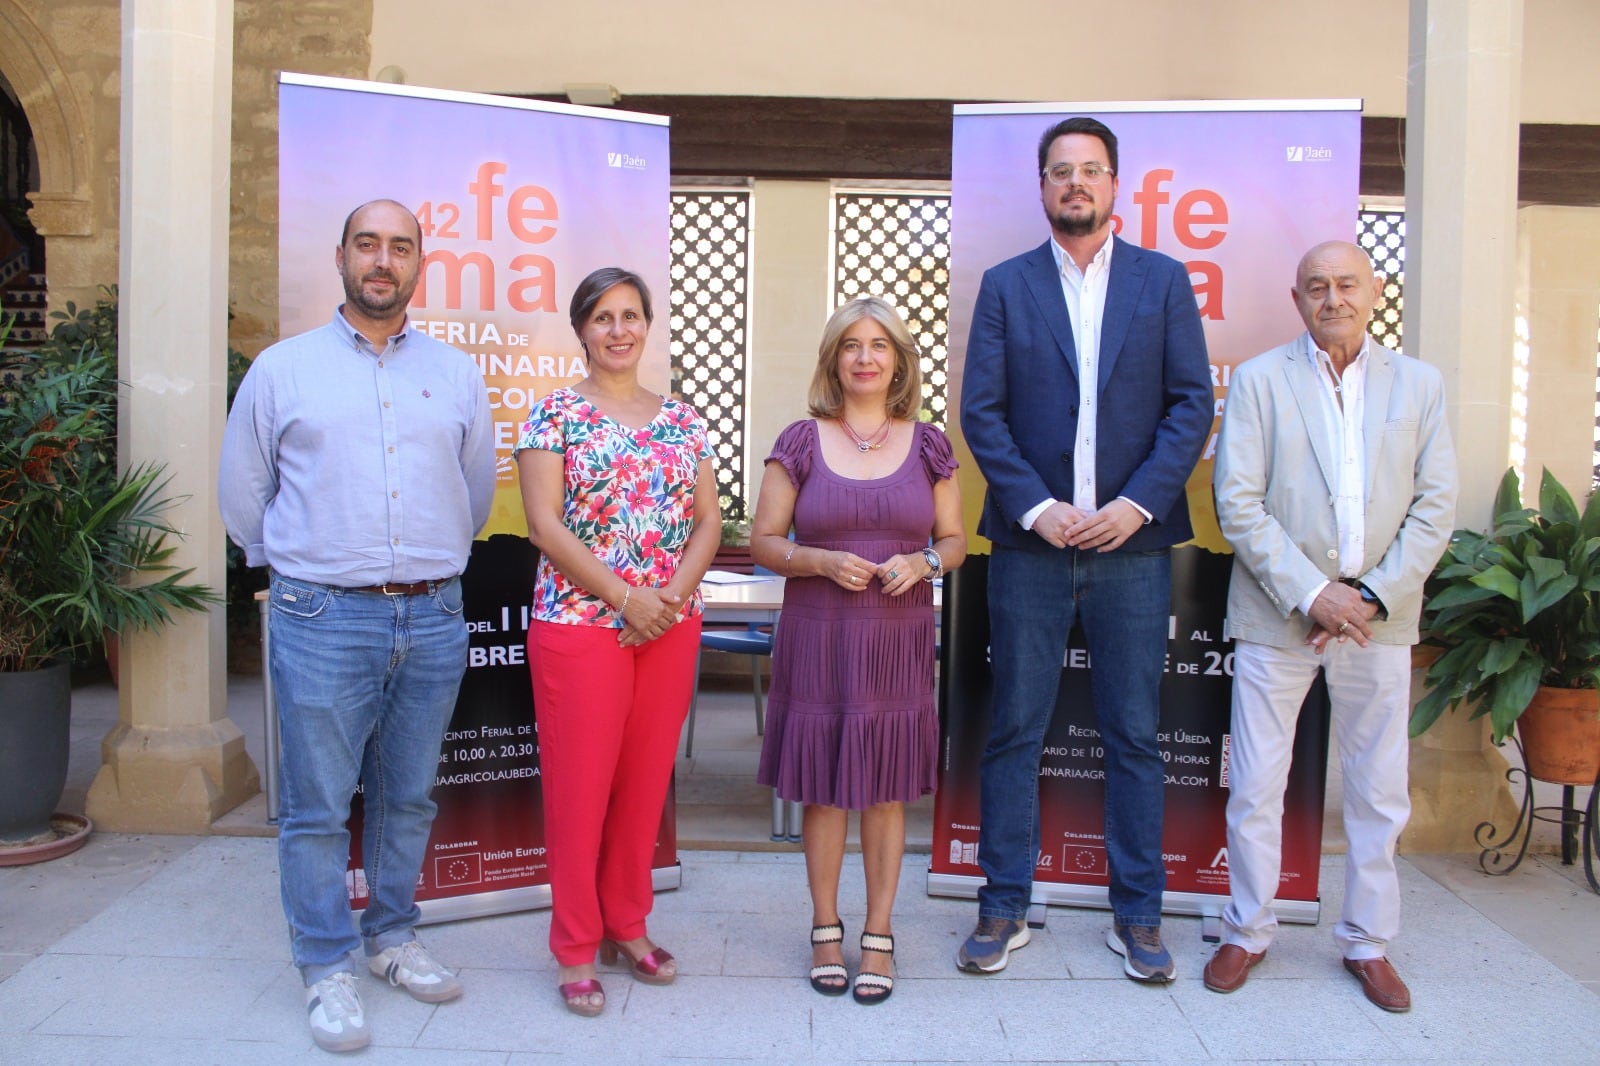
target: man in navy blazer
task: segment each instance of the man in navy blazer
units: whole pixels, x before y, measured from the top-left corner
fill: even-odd
[[[986,271],[976,303],[967,352],[961,407],[963,433],[989,486],[978,531],[994,543],[988,578],[995,708],[981,767],[981,827],[978,858],[988,881],[979,891],[979,923],[958,953],[958,967],[975,974],[999,971],[1029,936],[1026,918],[1039,843],[1038,776],[1043,743],[1055,706],[1068,635],[1081,625],[1090,652],[1094,709],[1105,752],[1105,831],[1113,922],[1106,941],[1135,981],[1169,981],[1176,969],[1161,941],[1163,765],[1156,737],[1170,606],[1170,547],[1192,537],[1185,487],[1213,421],[1213,397],[1204,337],[1191,283],[1182,263],[1112,236],[1111,216],[1117,190],[1117,138],[1103,123],[1080,116],[1046,129],[1038,148],[1041,200],[1052,231],[1045,244]]]

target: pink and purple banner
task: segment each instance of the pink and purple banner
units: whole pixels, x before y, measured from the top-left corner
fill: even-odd
[[[485,373],[496,423],[499,481],[493,513],[483,535],[527,532],[510,454],[517,428],[534,400],[584,376],[579,345],[567,319],[567,304],[579,280],[597,267],[617,265],[639,272],[653,292],[658,318],[641,364],[641,381],[665,394],[669,387],[670,179],[667,118],[604,109],[285,73],[280,84],[280,322],[284,336],[325,324],[344,295],[332,258],[346,213],[364,201],[386,196],[411,207],[422,225],[426,265],[409,309],[414,326],[474,356]]]
[[[1233,367],[1304,329],[1289,297],[1298,259],[1320,240],[1355,238],[1358,205],[1360,102],[1349,100],[975,105],[956,108],[953,137],[950,379],[958,393],[971,314],[983,270],[1042,243],[1049,236],[1040,201],[1037,150],[1040,135],[1058,119],[1084,114],[1105,121],[1119,139],[1118,191],[1113,224],[1122,238],[1187,263],[1206,333],[1219,419]],[[1227,892],[1225,810],[1232,653],[1223,618],[1231,556],[1218,528],[1210,497],[1215,428],[1187,488],[1196,539],[1174,551],[1174,590],[1160,739],[1168,767],[1164,850],[1168,876],[1167,909],[1215,914]],[[945,737],[929,890],[969,896],[983,879],[974,856],[978,828],[977,767],[986,735],[990,689],[984,556],[977,555],[947,585],[943,706]],[[1035,901],[1105,906],[1106,875],[1098,740],[1087,698],[1091,679],[1086,650],[1074,645],[1064,660],[1060,697],[1040,772],[1041,849],[1036,870]],[[1314,693],[1303,714],[1286,809],[1281,917],[1315,921],[1326,747],[1325,705]],[[972,515],[982,498],[982,483],[967,455],[964,491]]]
[[[652,291],[656,319],[640,369],[643,383],[665,394],[669,387],[670,160],[668,119],[620,111],[284,73],[280,82],[280,324],[283,337],[326,324],[345,295],[333,258],[347,212],[369,199],[393,198],[414,210],[422,227],[425,264],[409,312],[413,326],[472,355],[484,373],[495,421],[498,479],[493,510],[462,579],[471,655],[432,794],[439,806],[417,895],[428,921],[548,904],[537,730],[524,651],[535,553],[529,544],[511,451],[532,401],[586,374],[566,307],[583,276],[604,265],[637,271]],[[654,858],[657,888],[678,883],[671,796]],[[353,906],[365,905],[357,813],[352,819],[352,862],[348,879]]]

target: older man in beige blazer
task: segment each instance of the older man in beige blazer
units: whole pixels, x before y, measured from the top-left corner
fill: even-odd
[[[1204,970],[1206,987],[1232,993],[1265,955],[1277,926],[1271,907],[1279,885],[1284,792],[1299,708],[1319,669],[1326,675],[1344,778],[1344,820],[1348,842],[1344,902],[1333,936],[1369,1000],[1388,1011],[1409,1010],[1410,993],[1385,955],[1399,928],[1399,889],[1394,860],[1396,841],[1410,814],[1407,779],[1410,654],[1416,640],[1424,580],[1443,552],[1453,524],[1458,471],[1446,424],[1443,381],[1434,367],[1379,346],[1365,332],[1382,288],[1364,251],[1343,241],[1313,247],[1301,260],[1291,294],[1308,332],[1241,365],[1231,378],[1213,475],[1217,516],[1235,555],[1228,604],[1228,633],[1236,640],[1227,834],[1232,898],[1224,913],[1225,943]]]

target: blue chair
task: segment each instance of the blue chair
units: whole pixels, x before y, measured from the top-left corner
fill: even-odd
[[[706,649],[750,656],[757,735],[764,735],[764,697],[762,689],[761,668],[762,658],[772,656],[774,635],[769,629],[752,622],[741,629],[723,628],[703,630],[700,642],[700,653]],[[692,757],[693,741],[698,697],[700,656],[697,652],[694,691],[686,724],[685,757]],[[756,575],[771,575],[772,571],[758,565],[752,569]]]

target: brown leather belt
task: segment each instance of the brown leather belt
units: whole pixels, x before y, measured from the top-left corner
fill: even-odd
[[[406,583],[392,582],[380,585],[348,588],[344,591],[351,592],[375,593],[393,596],[409,596],[427,594],[433,592],[443,581],[419,581]]]

